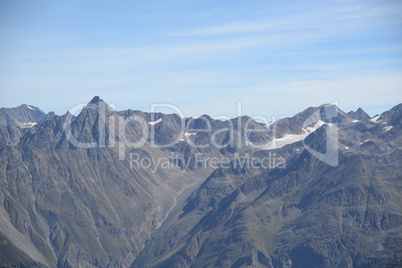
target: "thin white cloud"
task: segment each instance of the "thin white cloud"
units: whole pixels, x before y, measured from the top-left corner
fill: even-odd
[[[373,8],[353,6],[353,7],[322,10],[314,10],[307,13],[288,15],[284,17],[265,20],[253,21],[238,21],[221,25],[203,28],[184,30],[170,33],[165,35],[178,37],[183,36],[218,36],[240,34],[246,34],[267,32],[302,31],[310,31],[316,29],[336,30],[341,27],[344,29],[351,28],[368,27],[375,24],[382,24],[384,20],[389,20],[394,19],[401,14],[402,8],[402,4],[395,4],[385,7],[377,7]],[[400,18],[393,22],[401,22]]]

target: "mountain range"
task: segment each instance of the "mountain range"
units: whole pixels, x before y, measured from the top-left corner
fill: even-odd
[[[261,122],[245,115],[222,121],[206,115],[195,118],[182,118],[176,114],[151,113],[135,110],[115,111],[99,97],[95,97],[77,114],[67,113],[61,116],[51,113],[47,114],[31,105],[0,109],[0,267],[254,267],[402,267],[402,103],[372,118],[361,109],[345,113],[336,106],[328,104],[309,108],[293,116],[272,122]]]

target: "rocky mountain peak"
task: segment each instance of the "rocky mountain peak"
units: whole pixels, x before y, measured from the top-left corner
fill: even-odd
[[[359,107],[356,111],[351,111],[347,113],[352,119],[357,120],[369,120],[370,118],[370,117],[363,109]]]
[[[88,103],[92,104],[96,104],[100,102],[100,101],[104,101],[98,96],[94,96],[90,102]]]
[[[31,105],[24,104],[14,108],[0,108],[0,125],[4,125],[16,127],[20,127],[24,128],[31,127],[45,117],[46,114],[43,111],[36,107]]]
[[[99,112],[100,111],[104,110],[107,116],[108,115],[114,110],[105,102],[105,101],[98,96],[94,96],[91,101],[85,106],[83,110],[85,109],[89,109],[94,110]]]

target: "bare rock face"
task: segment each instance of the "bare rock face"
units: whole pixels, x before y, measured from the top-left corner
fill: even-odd
[[[352,119],[357,120],[366,120],[370,119],[370,116],[361,108],[359,108],[355,111],[351,111],[347,113]]]
[[[114,111],[100,97],[96,97],[77,115],[67,114],[59,116],[52,113],[45,115],[32,105],[0,111],[0,266],[8,267],[279,267],[401,267],[402,213],[402,167],[401,110],[399,105],[374,119],[347,114],[335,107],[312,107],[293,117],[279,120],[275,128],[258,123],[246,116],[226,121],[214,120],[206,115],[196,119],[158,113],[152,114],[139,111]],[[306,138],[275,149],[255,149],[249,143],[264,144],[275,139],[298,134],[306,127],[305,121],[312,117],[328,118],[317,125],[306,124],[311,129]],[[338,165],[330,165],[313,156],[307,147],[324,154],[328,143],[328,129],[337,125]],[[241,162],[249,158],[268,159],[280,155],[285,161],[284,165],[251,167]],[[194,161],[198,157],[228,159],[226,164],[204,166]],[[20,124],[27,122],[36,122],[30,128]],[[260,132],[246,132],[245,126]],[[231,137],[239,142],[230,143]]]
[[[46,114],[38,108],[34,106],[24,104],[20,106],[15,108],[0,108],[0,125],[7,126],[15,127],[28,128],[33,126],[44,118]]]

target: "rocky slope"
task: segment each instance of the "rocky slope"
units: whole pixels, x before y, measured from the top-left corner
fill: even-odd
[[[60,117],[52,113],[36,119],[37,124],[27,128],[17,123],[0,126],[0,266],[11,267],[292,267],[393,267],[401,265],[402,216],[401,127],[402,110],[401,104],[373,119],[352,116],[331,105],[309,108],[297,115],[266,125],[245,116],[225,121],[215,120],[206,115],[198,118],[181,118],[175,114],[147,113],[139,111],[115,111],[96,96],[78,115],[66,114]],[[337,165],[329,164],[312,155],[312,149],[324,155],[329,145],[339,148]],[[266,159],[270,165],[249,165],[248,159]],[[216,158],[222,162],[206,165],[195,160]],[[336,141],[329,138],[330,129],[338,128]],[[33,118],[14,116],[13,122],[24,122]],[[264,146],[278,140],[280,146]]]
[[[305,150],[300,142],[275,150],[277,155],[285,155],[291,151],[295,153],[288,158],[286,169],[218,169],[184,202],[175,219],[153,235],[153,239],[137,258],[131,267],[397,267],[401,266],[402,252],[400,245],[402,238],[402,175],[401,104],[375,119],[341,125],[339,131],[339,164],[335,167],[325,164]],[[325,150],[326,124],[305,139],[307,146]],[[260,151],[253,154],[268,154]]]
[[[15,127],[17,126],[24,128],[31,127],[43,119],[46,115],[45,113],[35,106],[24,104],[20,106],[15,108],[0,108],[0,125]]]

